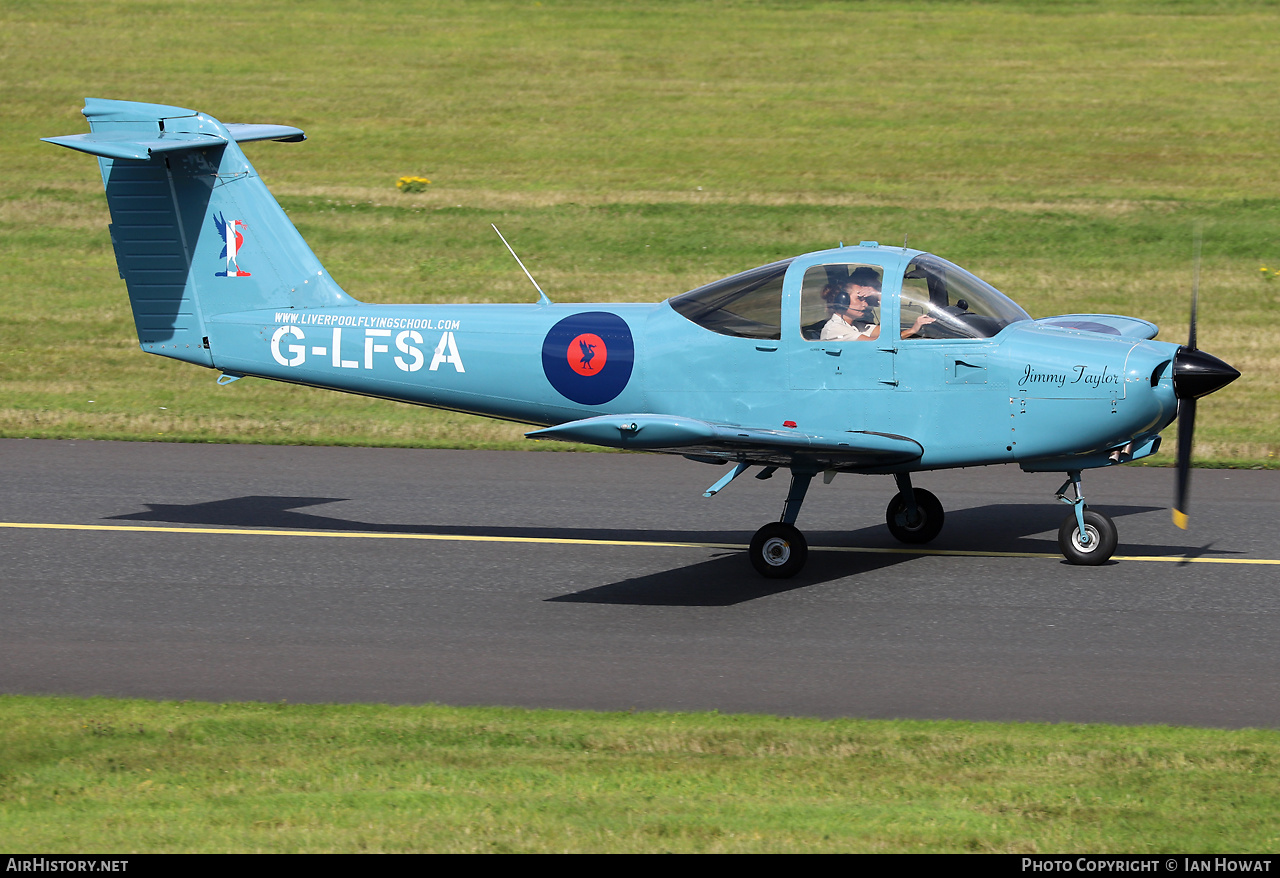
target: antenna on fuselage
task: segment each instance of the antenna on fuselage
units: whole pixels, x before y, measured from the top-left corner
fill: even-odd
[[[539,294],[539,300],[538,304],[544,305],[551,304],[551,300],[539,286],[523,263],[505,238],[497,228],[495,224],[491,225],[518,264],[532,283]]]

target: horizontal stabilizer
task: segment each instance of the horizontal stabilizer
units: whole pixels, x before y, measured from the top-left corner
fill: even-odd
[[[688,453],[693,451],[723,458],[789,466],[797,457],[835,467],[858,468],[878,468],[918,460],[923,454],[922,446],[910,438],[871,432],[846,432],[830,435],[813,434],[792,428],[758,428],[716,424],[682,416],[647,414],[623,414],[590,418],[565,423],[526,434],[528,438],[583,442],[613,448]]]
[[[140,137],[138,131],[107,131],[84,134],[42,138],[43,141],[105,158],[147,161],[155,154],[223,145],[228,142],[227,138],[215,133],[162,132]],[[306,139],[305,133],[300,129],[289,126],[264,124],[226,124],[225,129],[237,143],[270,140],[286,142],[299,142]]]
[[[105,158],[147,161],[153,154],[211,147],[226,144],[226,138],[214,134],[175,132],[163,132],[141,138],[138,131],[113,131],[106,132],[42,138],[43,141]]]
[[[239,143],[271,140],[279,142],[301,142],[306,140],[306,135],[303,130],[295,127],[275,124],[225,123],[224,126],[233,139]]]

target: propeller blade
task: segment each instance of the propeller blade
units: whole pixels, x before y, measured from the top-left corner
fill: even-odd
[[[1173,523],[1180,529],[1188,529],[1188,509],[1191,455],[1196,407],[1196,398],[1179,399],[1177,412],[1178,434],[1176,492],[1172,515]]]
[[[1189,338],[1187,346],[1191,351],[1197,351],[1197,309],[1200,280],[1201,247],[1202,231],[1198,226],[1194,231],[1193,286],[1190,319]]]
[[[1206,378],[1204,365],[1197,349],[1197,315],[1202,239],[1202,229],[1197,224],[1193,237],[1193,283],[1188,342],[1174,357],[1172,371],[1175,392],[1178,402],[1176,417],[1178,424],[1178,437],[1175,498],[1172,513],[1173,523],[1180,529],[1187,530],[1189,521],[1187,508],[1189,497],[1190,467],[1197,397],[1218,389],[1222,384],[1213,385],[1212,380]],[[1214,373],[1213,364],[1209,364],[1208,374]]]

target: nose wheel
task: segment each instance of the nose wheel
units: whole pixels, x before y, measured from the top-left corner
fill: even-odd
[[[1069,515],[1063,522],[1059,530],[1058,539],[1060,550],[1068,562],[1075,565],[1092,566],[1101,565],[1112,557],[1118,542],[1118,532],[1114,523],[1107,515],[1091,510],[1085,510],[1083,514],[1084,528],[1082,532],[1074,514]]]

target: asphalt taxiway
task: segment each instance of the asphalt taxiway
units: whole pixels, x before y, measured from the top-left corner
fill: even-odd
[[[541,452],[488,452],[0,440],[0,692],[120,695],[175,699],[485,704],[564,708],[698,710],[804,715],[1280,727],[1280,472],[1200,470],[1193,474],[1190,531],[1169,524],[1173,472],[1132,466],[1085,473],[1086,497],[1117,520],[1121,542],[1114,561],[1098,569],[1068,566],[1057,553],[1056,530],[1069,508],[1052,500],[1063,476],[999,467],[921,474],[915,483],[938,494],[948,513],[942,535],[926,548],[908,549],[891,539],[882,521],[894,485],[888,477],[839,476],[828,486],[815,481],[798,522],[812,544],[809,566],[793,580],[759,579],[742,551],[755,528],[779,515],[787,481],[741,478],[711,500],[700,495],[724,470],[675,457]]]

